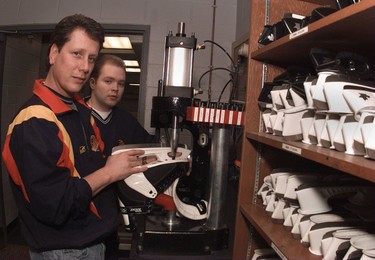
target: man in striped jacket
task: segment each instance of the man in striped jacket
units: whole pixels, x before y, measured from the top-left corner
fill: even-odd
[[[104,40],[103,28],[96,21],[82,15],[73,15],[64,18],[56,26],[53,34],[48,58],[49,66],[46,79],[36,80],[32,97],[22,106],[9,126],[2,155],[11,179],[11,185],[18,208],[22,231],[29,246],[31,259],[100,259],[104,259],[106,237],[117,229],[120,217],[116,197],[110,184],[126,178],[132,174],[147,170],[138,157],[145,152],[141,150],[134,150],[107,157],[103,154],[104,144],[100,136],[100,132],[91,116],[91,111],[77,94],[89,77]]]

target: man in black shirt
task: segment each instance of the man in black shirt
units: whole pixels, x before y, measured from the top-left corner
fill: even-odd
[[[100,130],[100,133],[105,145],[104,151],[106,155],[110,155],[113,147],[126,144],[132,144],[149,143],[153,142],[153,136],[149,134],[131,114],[124,110],[116,106],[121,99],[124,93],[126,76],[126,68],[123,60],[117,56],[108,54],[100,55],[97,60],[89,81],[91,92],[91,96],[85,98],[86,103],[92,108],[92,114],[95,119],[96,123]],[[118,241],[117,232],[114,232],[106,244],[106,259],[117,259],[118,253]]]
[[[101,135],[106,147],[104,152],[110,156],[112,148],[118,145],[128,144],[153,143],[153,136],[148,133],[140,124],[135,117],[126,111],[116,106],[121,99],[124,93],[126,76],[126,68],[123,60],[117,56],[108,54],[104,54],[98,58],[90,78],[90,82],[91,95],[85,99],[86,103],[92,108],[92,113],[101,132]]]

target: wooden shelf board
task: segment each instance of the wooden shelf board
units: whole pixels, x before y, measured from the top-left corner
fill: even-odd
[[[310,57],[310,51],[313,47],[327,49],[337,53],[342,51],[355,52],[368,58],[370,62],[375,62],[375,6],[375,0],[363,0],[358,3],[342,9],[309,25],[296,33],[283,37],[272,43],[258,49],[257,39],[260,34],[267,14],[262,1],[251,1],[249,43],[250,56],[248,70],[247,99],[247,111],[251,111],[246,117],[245,135],[248,140],[244,140],[238,205],[235,240],[233,252],[237,259],[245,259],[249,251],[263,245],[265,240],[268,244],[274,247],[284,259],[302,259],[313,260],[322,259],[322,257],[311,254],[308,249],[302,246],[299,240],[295,240],[282,224],[275,224],[263,208],[262,205],[252,204],[252,194],[260,177],[269,173],[269,168],[274,166],[283,164],[285,159],[294,158],[298,164],[305,164],[305,159],[375,183],[375,161],[358,156],[351,155],[314,145],[310,145],[299,142],[287,141],[283,138],[264,133],[258,133],[259,121],[256,99],[259,95],[259,89],[265,76],[270,79],[289,66],[304,66],[309,68],[313,67]],[[275,22],[281,20],[283,13],[290,12],[308,15],[314,8],[325,5],[325,0],[272,0],[270,6],[270,21]],[[264,156],[258,159],[258,145],[263,146]],[[267,63],[274,66],[268,66],[266,76],[262,63]],[[255,229],[247,229],[249,224]],[[296,158],[289,153],[301,158]],[[254,175],[259,169],[259,174]],[[259,239],[260,235],[265,239]],[[307,3],[297,3],[303,1]],[[250,241],[251,248],[248,247]]]
[[[285,256],[284,257],[290,260],[296,259],[313,260],[321,260],[322,257],[313,254],[309,252],[308,248],[303,247],[299,240],[293,238],[290,232],[287,231],[282,224],[276,224],[272,222],[271,217],[267,215],[265,211],[260,205],[252,204],[242,204],[240,208],[241,212],[244,216],[271,246],[281,253],[281,257]]]
[[[351,155],[325,148],[310,144],[305,144],[301,142],[291,141],[286,141],[281,137],[265,133],[253,132],[246,133],[247,138],[276,148],[285,151],[289,152],[324,165],[334,168],[352,175],[375,183],[375,161],[359,156]]]
[[[344,8],[309,25],[301,30],[308,30],[306,32],[297,37],[289,39],[290,35],[285,36],[251,53],[253,59],[284,67],[291,64],[312,67],[309,55],[311,48],[315,47],[324,48],[335,52],[344,51],[351,51],[356,50],[356,52],[371,58],[375,56],[375,37],[370,37],[375,34],[375,1],[371,0],[364,0],[360,2]]]

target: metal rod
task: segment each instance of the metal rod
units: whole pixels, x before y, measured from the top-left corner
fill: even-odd
[[[179,22],[178,25],[178,30],[177,35],[179,35],[184,36],[185,34],[185,23],[183,22]]]
[[[216,4],[216,0],[214,0],[213,5],[213,13],[212,26],[211,37],[211,41],[214,42],[215,35],[215,31],[216,13],[216,8],[217,8]],[[208,91],[208,99],[209,103],[211,101],[212,83],[212,72],[211,70],[209,74]],[[213,67],[213,60],[214,44],[211,44],[210,55],[210,64],[209,69],[212,69]]]
[[[229,156],[230,130],[230,126],[224,125],[215,124],[213,127],[211,152],[209,184],[210,192],[208,207],[208,217],[206,225],[208,229],[216,230],[225,227],[223,216],[224,218],[224,210],[227,187],[228,165]]]
[[[173,127],[171,129],[170,141],[171,149],[172,159],[175,159],[178,146],[179,141],[178,124],[179,117],[178,115],[174,115],[172,119],[173,120],[172,125],[173,123]]]

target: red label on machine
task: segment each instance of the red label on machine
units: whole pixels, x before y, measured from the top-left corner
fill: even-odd
[[[215,109],[215,116],[214,123],[219,123],[220,121],[221,109]]]
[[[198,122],[203,122],[204,116],[205,113],[203,112],[205,112],[203,107],[200,107],[199,109]]]
[[[241,111],[226,110],[222,109],[218,109],[199,107],[187,107],[186,120],[189,121],[196,122],[215,123],[235,125],[243,125],[244,121],[243,112]]]

